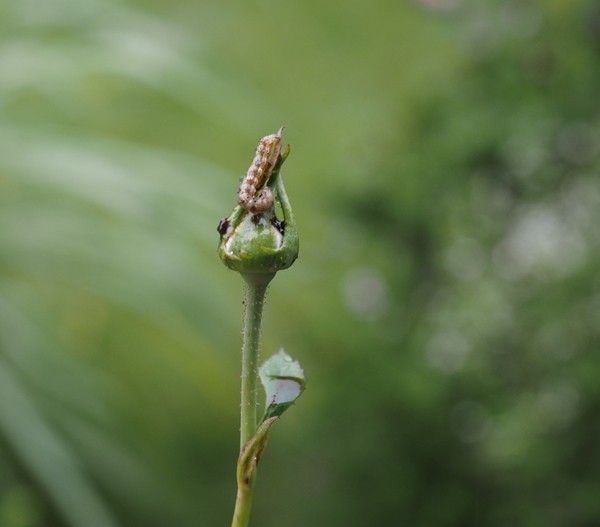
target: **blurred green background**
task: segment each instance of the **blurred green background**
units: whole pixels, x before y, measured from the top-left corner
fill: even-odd
[[[306,393],[276,428],[259,470],[254,526],[600,526],[600,79],[600,5],[592,0],[438,0],[388,1],[6,0],[0,3],[0,526],[5,527],[228,526],[233,504],[238,435],[241,280],[218,261],[216,224],[233,207],[238,180],[248,167],[257,139],[284,124],[293,152],[283,170],[301,232],[301,259],[272,283],[265,316],[263,357],[283,346],[304,365],[309,381]]]

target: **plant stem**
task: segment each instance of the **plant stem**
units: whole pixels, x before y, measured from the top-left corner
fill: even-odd
[[[245,298],[245,308],[243,334],[241,386],[241,413],[240,436],[240,449],[254,435],[257,425],[257,397],[256,390],[258,374],[258,361],[260,330],[265,296],[268,284],[274,275],[258,275],[244,274],[243,277],[246,283]]]
[[[250,485],[245,488],[239,487],[237,492],[235,508],[233,517],[231,527],[244,527],[248,526],[249,522],[252,503],[253,487]]]
[[[258,374],[258,362],[260,329],[267,286],[275,274],[242,274],[246,284],[245,295],[245,305],[242,352],[240,443],[240,451],[256,432],[257,424],[257,395],[256,391]],[[245,482],[238,481],[238,488],[234,513],[231,527],[247,527],[249,520],[253,494],[253,481]]]

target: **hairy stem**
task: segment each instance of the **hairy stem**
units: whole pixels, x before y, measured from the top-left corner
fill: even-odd
[[[262,315],[267,286],[275,274],[242,274],[246,283],[242,354],[241,399],[240,444],[240,451],[256,432],[257,424],[257,387],[259,343]],[[253,481],[238,482],[238,489],[232,527],[247,527],[249,520],[252,502],[253,488]]]
[[[243,276],[246,282],[242,356],[241,393],[241,414],[240,437],[240,449],[254,435],[257,425],[257,395],[256,391],[258,374],[258,361],[260,332],[263,309],[267,286],[274,275],[253,275],[247,274]]]

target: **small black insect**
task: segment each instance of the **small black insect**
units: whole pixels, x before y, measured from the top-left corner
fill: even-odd
[[[229,220],[226,218],[220,220],[218,225],[217,228],[217,232],[221,235],[219,236],[223,237],[227,231],[229,227]]]
[[[278,230],[281,235],[284,235],[285,227],[285,220],[280,221],[275,217],[274,216],[271,220],[271,224]]]
[[[259,214],[253,214],[251,217],[251,221],[254,223],[252,224],[258,225],[262,216],[262,214],[258,213]]]

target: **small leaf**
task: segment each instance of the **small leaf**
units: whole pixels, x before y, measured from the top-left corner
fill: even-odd
[[[305,386],[305,379],[303,370],[298,362],[294,360],[282,349],[276,354],[269,358],[261,367],[259,371],[260,378],[266,393],[264,421],[272,417],[279,417],[287,408],[293,404],[303,391]]]
[[[249,487],[267,442],[270,429],[284,411],[297,399],[304,389],[305,383],[304,373],[300,365],[282,350],[268,359],[260,368],[259,375],[266,393],[265,414],[253,437],[243,445],[237,465],[237,473],[238,487],[241,489]]]

